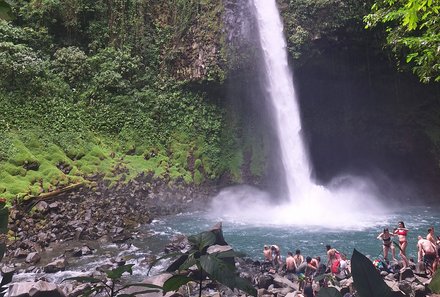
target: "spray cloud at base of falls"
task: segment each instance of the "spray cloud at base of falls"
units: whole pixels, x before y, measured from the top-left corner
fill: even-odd
[[[254,223],[317,225],[339,228],[343,225],[348,228],[377,223],[377,215],[382,211],[383,207],[376,197],[378,193],[374,188],[374,184],[366,180],[348,176],[338,178],[329,186],[325,187],[315,184],[311,178],[311,168],[302,136],[300,112],[295,92],[291,71],[289,67],[285,40],[283,34],[283,26],[275,0],[251,0],[254,14],[258,27],[260,44],[264,65],[265,97],[270,102],[274,124],[279,143],[279,147],[284,175],[286,190],[290,202],[280,205],[275,205],[269,194],[247,186],[226,189],[214,199],[212,210],[216,216],[216,210],[220,210],[217,215]]]

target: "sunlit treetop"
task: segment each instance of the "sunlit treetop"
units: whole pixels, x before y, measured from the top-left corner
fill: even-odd
[[[397,57],[405,57],[407,62],[422,82],[427,83],[433,81],[440,82],[440,0],[377,0],[373,5],[371,9],[371,13],[363,18],[367,28],[372,28],[380,25],[384,25],[387,35],[387,44],[393,51]]]

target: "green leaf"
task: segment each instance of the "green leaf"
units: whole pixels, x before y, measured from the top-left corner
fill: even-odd
[[[136,296],[140,294],[152,293],[156,293],[161,291],[164,289],[160,286],[155,285],[151,284],[139,283],[133,283],[135,284],[130,284],[126,285],[115,291],[115,296],[123,297],[124,295],[125,297],[132,296]],[[146,290],[139,291],[129,294],[116,294],[130,287],[142,287],[149,288]]]
[[[235,285],[234,287],[243,291],[247,293],[252,296],[257,296],[257,290],[253,287],[252,283],[245,279],[240,277],[236,277],[235,280]]]
[[[6,251],[6,243],[2,242],[4,243],[0,243],[0,261],[2,260],[4,255]]]
[[[131,284],[128,284],[122,287],[121,289],[124,289],[132,287],[142,287],[147,288],[154,289],[155,292],[159,292],[158,291],[163,289],[163,287],[161,286],[156,285],[152,284],[140,283],[135,283]]]
[[[342,297],[342,295],[336,288],[332,287],[324,287],[320,289],[317,295],[317,297]]]
[[[3,0],[0,0],[0,19],[2,19],[8,21],[12,20],[13,19],[12,10],[10,4]]]
[[[159,258],[158,258],[150,264],[149,270],[147,271],[147,275],[149,275],[149,273],[154,266],[160,261],[164,259],[172,258],[175,257],[179,256],[179,258],[182,257],[183,254],[181,253],[172,253],[168,254]],[[173,271],[177,270],[178,268],[181,264],[178,265]],[[168,269],[167,270],[168,272]]]
[[[163,289],[164,293],[178,290],[181,286],[186,284],[191,281],[193,281],[193,279],[189,277],[180,275],[174,275],[164,282],[163,287]]]
[[[0,233],[2,234],[6,234],[8,229],[8,222],[9,212],[8,208],[5,207],[0,209]]]
[[[428,286],[430,290],[434,293],[439,294],[440,292],[440,274],[438,270],[437,270],[431,280],[430,284]]]
[[[204,255],[200,257],[200,262],[202,269],[210,275],[212,279],[216,280],[234,290],[235,284],[235,276],[236,278],[235,270],[235,266],[228,263],[214,256],[210,255]]]
[[[377,270],[369,259],[355,249],[354,248],[353,254],[351,260],[351,266],[353,278],[355,284],[358,291],[360,297],[387,297],[391,296],[391,290],[386,284],[382,278]]]
[[[196,248],[200,252],[206,247],[214,244],[216,240],[216,237],[214,233],[210,231],[205,231],[207,232],[202,232],[196,235],[189,236],[188,239]]]
[[[182,263],[178,269],[179,271],[186,270],[193,266],[197,264],[197,261],[195,257],[194,253],[189,255],[183,264]]]
[[[189,256],[190,255],[184,254],[183,254],[169,266],[166,270],[166,272],[173,272],[181,269],[181,266],[185,264]]]
[[[132,268],[135,265],[133,264],[128,264],[126,265],[120,266],[112,270],[108,271],[106,271],[107,277],[113,280],[116,280],[121,278],[123,274],[123,273],[127,272],[131,274],[133,273]]]
[[[215,255],[216,257],[221,259],[226,258],[231,258],[238,257],[242,254],[240,253],[238,253],[231,249],[231,250],[211,254],[211,255]]]

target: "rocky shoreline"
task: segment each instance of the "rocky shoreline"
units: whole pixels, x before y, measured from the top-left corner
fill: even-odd
[[[130,238],[133,230],[141,224],[149,223],[153,218],[176,213],[203,208],[209,200],[217,191],[215,186],[204,186],[198,187],[181,184],[168,185],[165,181],[155,180],[149,176],[142,176],[124,185],[120,184],[110,189],[106,181],[96,180],[93,187],[85,187],[47,199],[14,206],[10,211],[7,257],[12,258],[23,257],[26,252],[40,252],[50,245],[71,240],[95,240],[105,237],[112,242],[120,243]]]

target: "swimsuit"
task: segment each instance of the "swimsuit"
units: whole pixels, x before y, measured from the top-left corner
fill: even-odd
[[[400,229],[397,229],[396,234],[400,236],[407,236],[408,230],[402,229],[398,228]],[[407,242],[406,238],[402,239],[399,239],[399,242],[401,245]]]
[[[434,253],[425,253],[423,257],[423,261],[425,264],[430,266],[431,268],[432,266],[432,265],[436,259],[436,254]]]
[[[386,238],[381,239],[383,240],[383,245],[387,247],[390,247],[391,245],[391,237],[387,237],[389,238],[384,239]]]
[[[403,229],[397,229],[396,234],[398,235],[407,236],[408,231]]]

